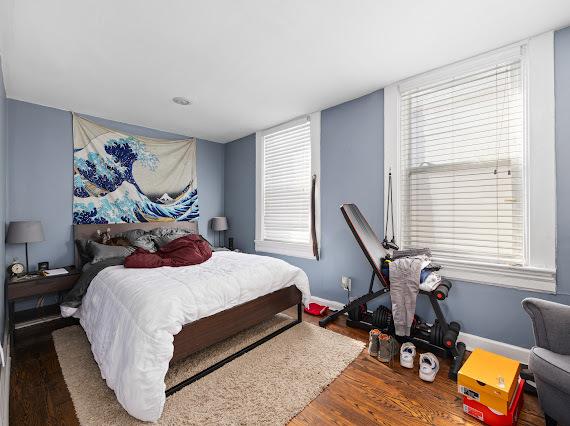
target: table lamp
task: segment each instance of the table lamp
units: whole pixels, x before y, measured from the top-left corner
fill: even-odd
[[[45,240],[42,225],[40,221],[14,221],[9,223],[6,238],[6,243],[17,244],[25,243],[26,263],[26,272],[29,272],[28,257],[28,243],[37,242],[41,242]]]
[[[218,246],[221,247],[220,243],[221,245],[220,233],[227,230],[228,228],[228,222],[226,217],[213,217],[211,221],[211,224],[212,230],[218,232]]]

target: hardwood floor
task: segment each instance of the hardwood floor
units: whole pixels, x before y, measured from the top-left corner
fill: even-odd
[[[449,360],[440,360],[441,368],[434,383],[426,383],[419,378],[417,364],[412,370],[401,367],[397,361],[391,367],[369,357],[365,350],[332,384],[290,422],[290,426],[313,424],[332,425],[367,424],[390,425],[482,425],[477,420],[463,413],[462,400],[457,392],[456,383],[447,378],[450,365]],[[525,393],[523,408],[518,425],[544,425],[544,418],[536,397]],[[329,325],[329,329],[359,340],[368,341],[368,334],[362,330],[346,327],[344,318],[340,318],[336,323]],[[306,321],[317,323],[319,318],[304,316]]]
[[[371,424],[388,425],[432,425],[481,424],[462,412],[462,401],[457,393],[455,383],[447,378],[449,362],[442,359],[442,368],[433,384],[422,382],[417,375],[417,367],[413,370],[404,369],[396,362],[392,368],[369,357],[363,352],[335,381],[291,421],[289,425],[367,425]],[[59,320],[48,323],[17,330],[15,346],[12,352],[12,369],[10,403],[10,425],[79,425],[73,405],[62,375],[51,337],[52,330],[72,324],[75,320]],[[518,425],[543,425],[544,421],[536,397],[525,394],[523,410]],[[367,341],[367,335],[364,331],[346,327],[343,317],[327,327],[334,331],[362,341]],[[304,320],[317,324],[318,318],[305,315]]]
[[[63,378],[51,336],[53,330],[76,323],[76,320],[58,320],[22,329],[16,330],[15,343],[12,349],[12,362],[10,392],[10,425],[79,425],[72,401]]]

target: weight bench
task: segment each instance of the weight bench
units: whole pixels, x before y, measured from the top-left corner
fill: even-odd
[[[337,311],[319,321],[319,325],[323,327],[343,314],[348,313],[347,325],[368,330],[376,328],[391,332],[391,315],[390,310],[382,306],[372,314],[367,312],[366,303],[390,292],[389,279],[382,273],[382,265],[388,254],[382,244],[358,208],[355,204],[343,204],[340,209],[348,225],[370,264],[372,268],[372,273],[368,293],[346,304],[343,309]],[[440,287],[431,292],[420,290],[419,293],[428,297],[437,319],[433,325],[419,323],[412,327],[412,337],[396,336],[399,341],[409,341],[418,346],[424,347],[440,356],[453,358],[452,365],[449,372],[450,379],[457,380],[457,374],[462,364],[466,349],[464,343],[456,341],[461,327],[457,322],[447,323],[438,301],[446,298],[451,287],[450,281],[444,281]],[[373,287],[376,277],[381,285],[379,290],[374,291]]]

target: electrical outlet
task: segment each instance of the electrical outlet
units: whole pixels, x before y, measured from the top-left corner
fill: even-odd
[[[342,276],[341,281],[341,287],[346,291],[351,291],[351,278],[346,276]]]

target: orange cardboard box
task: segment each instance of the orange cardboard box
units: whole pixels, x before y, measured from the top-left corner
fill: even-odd
[[[508,413],[508,410],[517,386],[520,372],[520,363],[511,359],[480,349],[475,349],[461,368],[458,374],[458,392],[504,415]]]

